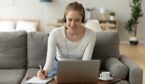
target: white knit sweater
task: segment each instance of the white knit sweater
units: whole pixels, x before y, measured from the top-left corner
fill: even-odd
[[[91,30],[87,28],[84,36],[80,40],[76,42],[71,42],[73,41],[68,40],[65,34],[65,28],[63,27],[59,27],[61,28],[54,29],[49,35],[48,39],[47,54],[46,62],[44,67],[44,71],[45,70],[49,73],[52,68],[51,67],[55,59],[55,55],[58,61],[59,60],[90,60],[92,56],[93,49],[95,44],[96,38],[96,33]]]

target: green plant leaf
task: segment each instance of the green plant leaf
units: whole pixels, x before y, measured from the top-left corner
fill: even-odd
[[[142,0],[131,0],[133,1],[129,3],[129,5],[131,8],[131,17],[130,18],[125,25],[125,27],[128,31],[129,32],[133,31],[133,27],[134,28],[137,28],[137,24],[140,22],[138,22],[139,18],[143,16],[143,13],[141,7]],[[135,29],[136,31],[135,32],[138,30],[136,29]]]

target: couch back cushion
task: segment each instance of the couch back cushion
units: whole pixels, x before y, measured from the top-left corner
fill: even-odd
[[[43,32],[30,32],[32,33],[28,33],[28,35],[27,39],[28,37],[27,41],[28,45],[27,43],[27,49],[28,47],[27,52],[28,57],[27,59],[28,61],[27,60],[28,64],[28,67],[31,68],[37,68],[39,64],[40,66],[40,63],[43,67],[44,65],[46,60],[47,48],[47,44],[48,34]]]
[[[93,54],[92,59],[97,59],[101,60],[101,69],[104,69],[105,67],[105,63],[106,59],[108,59],[110,57],[114,57],[119,58],[119,36],[117,31],[105,31],[103,32],[95,32],[97,33],[96,36],[97,34],[96,40],[96,44],[95,45]]]
[[[17,68],[25,68],[26,66],[26,61],[27,49],[26,51],[27,45],[27,33],[23,31],[18,31],[20,32],[0,32],[0,68],[5,68],[7,69],[12,68],[10,69]]]

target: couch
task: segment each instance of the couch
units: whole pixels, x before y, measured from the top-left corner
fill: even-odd
[[[43,66],[44,66],[46,57],[47,45],[47,41],[49,34],[42,32],[33,32],[27,33],[24,31],[17,31],[13,32],[0,32],[0,84],[26,84],[25,82],[27,77],[30,77],[36,75],[37,70],[39,69],[38,65],[40,64]],[[96,32],[97,34],[97,38],[94,50],[92,59],[97,59],[101,60],[101,64],[100,71],[104,70],[106,71],[110,71],[112,76],[121,78],[121,80],[114,84],[142,84],[142,82],[143,72],[141,68],[131,60],[125,56],[119,54],[119,40],[118,33],[114,31],[109,31],[111,32]]]

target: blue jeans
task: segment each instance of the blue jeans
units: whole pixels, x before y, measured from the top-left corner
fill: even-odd
[[[55,60],[52,66],[52,71],[50,71],[50,74],[49,72],[48,77],[52,77],[52,78],[56,76],[57,76],[58,63],[56,60]]]

